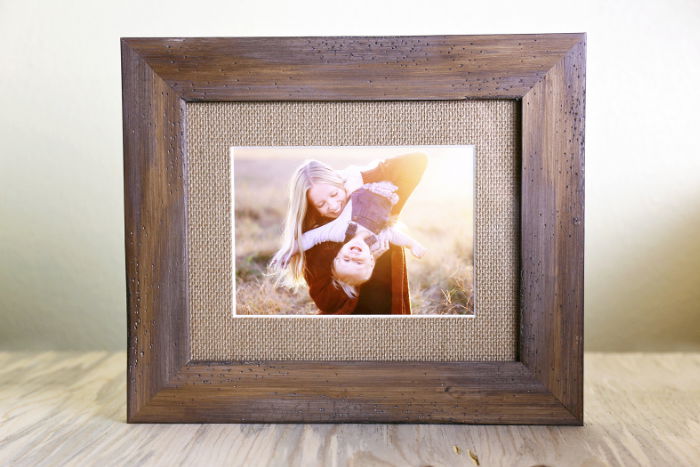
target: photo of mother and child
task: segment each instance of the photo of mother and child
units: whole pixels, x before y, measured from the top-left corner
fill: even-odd
[[[469,315],[473,313],[472,192],[473,166],[470,147],[451,147],[453,157],[430,157],[429,153],[447,152],[432,148],[400,148],[374,148],[275,148],[262,155],[260,148],[232,148],[233,161],[235,260],[235,315],[393,315],[448,314]],[[413,204],[412,196],[417,193],[423,195],[410,216],[404,216],[404,207]],[[389,152],[395,153],[361,166],[355,164],[365,158]],[[436,180],[423,192],[418,189],[425,175],[432,174]],[[346,168],[338,169],[309,155],[325,156],[325,160],[346,164]],[[280,199],[281,186],[289,188],[285,204]],[[408,260],[417,275],[409,281]],[[406,228],[406,217],[410,218],[411,229]]]

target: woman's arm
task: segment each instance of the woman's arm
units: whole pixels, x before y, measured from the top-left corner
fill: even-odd
[[[392,207],[392,214],[398,214],[402,209],[404,204],[419,182],[425,170],[427,163],[427,156],[423,153],[417,152],[398,156],[387,159],[381,162],[374,168],[362,173],[364,183],[372,183],[382,181],[389,181],[398,187],[396,194],[399,196],[399,202]]]
[[[342,289],[338,289],[332,282],[326,282],[319,287],[310,287],[309,290],[310,295],[319,309],[319,314],[352,314],[357,304],[358,299],[349,297]]]

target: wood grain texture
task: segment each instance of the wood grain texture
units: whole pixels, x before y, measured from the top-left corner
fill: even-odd
[[[556,64],[580,40],[581,34],[555,34],[549,35],[429,36],[385,37],[196,38],[128,39],[128,43],[160,77],[187,100],[219,101],[280,100],[373,100],[495,98],[520,98]]]
[[[583,364],[584,194],[585,42],[581,40],[523,98],[522,197],[522,222],[521,345],[521,360],[578,419],[583,416],[583,396],[582,392]]]
[[[0,353],[0,465],[203,465],[308,466],[323,465],[394,466],[474,466],[467,452],[475,453],[482,466],[657,466],[661,465],[694,466],[700,453],[700,354],[586,354],[585,421],[584,427],[396,424],[158,424],[126,424],[125,375],[125,353]]]
[[[139,412],[140,406],[156,394],[189,359],[189,340],[187,328],[186,305],[185,237],[184,160],[182,156],[184,148],[184,101],[131,49],[122,43],[123,123],[125,206],[126,272],[127,276],[129,412]]]
[[[517,36],[457,36],[374,38],[286,38],[122,39],[127,270],[129,341],[129,422],[336,421],[583,424],[583,126],[585,91],[585,34],[558,34]],[[187,101],[374,100],[494,99],[522,98],[522,274],[520,362],[401,363],[377,362],[190,362],[187,312],[184,181],[188,170],[184,134]]]
[[[575,421],[557,399],[519,362],[457,363],[429,363],[323,362],[266,362],[262,363],[188,365],[168,387],[153,397],[147,407],[138,414],[138,422],[163,421],[168,422],[202,420],[209,422],[243,421],[247,422],[303,420],[310,422],[328,422],[331,415],[333,421],[346,422],[435,422],[452,423],[467,420],[473,423],[537,423],[558,424]]]

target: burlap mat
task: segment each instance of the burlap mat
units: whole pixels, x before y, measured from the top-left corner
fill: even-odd
[[[315,102],[187,103],[188,156],[186,175],[189,308],[191,339],[191,357],[196,360],[366,360],[415,361],[516,360],[519,299],[519,103],[509,100],[487,101],[347,102]],[[474,266],[475,280],[475,317],[261,317],[231,316],[231,202],[229,148],[233,146],[322,146],[443,145],[472,144],[476,146],[476,177]]]

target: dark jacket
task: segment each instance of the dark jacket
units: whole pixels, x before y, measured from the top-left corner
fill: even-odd
[[[403,248],[393,245],[376,262],[374,272],[369,280],[359,288],[359,298],[349,298],[343,290],[334,286],[331,274],[331,264],[343,244],[335,242],[324,242],[306,251],[305,279],[308,285],[310,295],[322,314],[410,314],[410,307],[405,259]],[[398,202],[391,209],[391,215],[398,215],[423,175],[427,162],[427,157],[419,152],[384,160],[377,167],[362,173],[363,183],[372,183],[386,180],[397,186]],[[327,223],[331,219],[323,220],[307,218],[304,224],[309,228]]]

